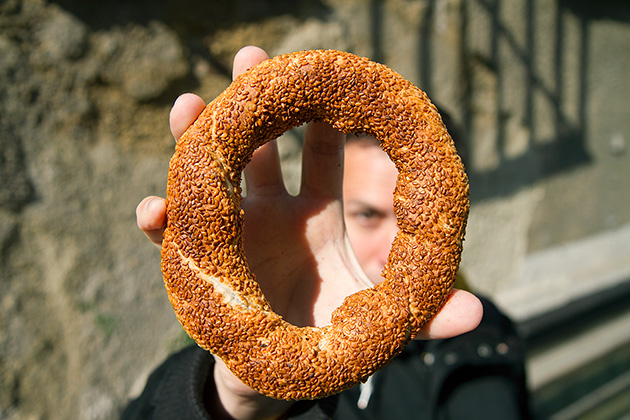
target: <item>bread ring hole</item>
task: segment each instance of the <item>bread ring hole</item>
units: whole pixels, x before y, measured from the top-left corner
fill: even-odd
[[[244,193],[242,204],[245,216],[244,227],[245,251],[250,268],[274,311],[293,324],[299,326],[324,326],[329,324],[332,312],[341,305],[347,296],[370,287],[374,284],[362,269],[356,258],[346,232],[343,214],[342,200],[314,200],[300,196],[297,188],[288,194],[258,195],[259,191],[254,186],[255,193]],[[302,137],[303,125],[276,140],[282,165],[286,165],[286,157],[289,152],[293,167],[283,168],[283,183],[293,182],[294,187],[300,185]],[[384,246],[389,250],[392,240]],[[390,191],[389,208],[392,212]],[[247,181],[242,190],[247,191]],[[247,244],[256,244],[255,248]],[[262,173],[263,178],[269,174]]]
[[[372,137],[349,135],[346,160],[352,172],[345,174],[344,189],[350,196],[346,206],[333,207],[342,203],[311,203],[302,218],[293,218],[291,214],[283,214],[281,218],[283,222],[271,232],[256,228],[254,233],[247,229],[247,225],[277,225],[266,219],[272,211],[283,212],[287,209],[271,210],[270,206],[277,205],[278,197],[272,197],[271,202],[265,203],[258,197],[256,205],[268,206],[267,210],[256,209],[245,192],[243,203],[245,214],[245,248],[250,266],[274,311],[296,326],[322,326],[330,324],[330,314],[352,293],[370,287],[383,281],[382,273],[394,237],[398,231],[393,205],[393,193],[398,172],[386,153],[381,150],[378,140]],[[288,209],[292,208],[291,200],[299,200],[299,192],[304,125],[286,133],[276,140],[282,169],[283,185],[294,188],[283,198]],[[311,222],[314,226],[325,225],[330,227],[327,233],[331,243],[315,246],[308,229]],[[336,223],[325,222],[319,223],[321,218],[336,219]],[[257,243],[256,249],[248,248],[247,243]],[[296,272],[304,280],[295,283]],[[347,183],[352,183],[352,188],[346,189]],[[312,314],[303,308],[313,308]],[[243,190],[247,189],[246,181]]]
[[[275,140],[279,155],[281,172],[283,180],[283,184],[289,194],[296,197],[299,193],[302,163],[301,154],[303,143],[303,138],[306,126],[306,123],[287,131]],[[247,196],[247,183],[244,176],[241,183],[242,195]]]

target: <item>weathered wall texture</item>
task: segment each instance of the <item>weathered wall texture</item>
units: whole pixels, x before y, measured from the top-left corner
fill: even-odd
[[[566,246],[600,256],[596,267],[576,258],[592,278],[607,277],[612,264],[617,271],[613,281],[628,273],[628,250],[614,245],[628,243],[630,216],[630,120],[628,114],[630,51],[630,9],[621,1],[432,0],[256,1],[90,1],[0,0],[0,369],[0,419],[114,419],[124,401],[139,391],[150,369],[184,341],[162,287],[158,253],[135,227],[135,206],[146,194],[164,194],[167,166],[174,145],[166,124],[169,107],[180,92],[193,91],[210,100],[228,84],[233,54],[244,44],[258,44],[273,54],[308,48],[341,48],[385,62],[424,89],[458,122],[471,180],[473,206],[463,267],[474,287],[512,305],[516,316],[526,314],[522,296],[508,291],[523,290],[534,300],[570,269],[544,256]],[[287,135],[282,145],[293,183],[299,140]],[[552,264],[558,276],[536,276]],[[593,239],[603,246],[588,248]]]

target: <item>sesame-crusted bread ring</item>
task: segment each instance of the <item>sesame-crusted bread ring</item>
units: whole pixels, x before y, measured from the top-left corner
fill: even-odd
[[[177,316],[189,335],[202,347],[217,355],[243,383],[263,394],[280,399],[307,399],[325,397],[365,380],[398,353],[438,311],[449,296],[458,268],[469,207],[467,178],[452,141],[438,113],[424,93],[388,67],[348,53],[333,51],[306,51],[279,56],[259,64],[236,79],[221,95],[211,102],[178,142],[170,164],[167,191],[167,224],[162,247],[162,269],[168,294]],[[290,324],[273,311],[248,266],[243,247],[240,177],[256,148],[293,127],[312,120],[323,121],[346,133],[365,133],[376,137],[399,171],[393,200],[399,231],[394,239],[381,284],[348,296],[332,314],[329,326],[303,328]]]

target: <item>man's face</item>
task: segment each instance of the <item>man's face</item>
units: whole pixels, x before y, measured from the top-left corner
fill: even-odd
[[[368,278],[375,284],[379,283],[383,280],[381,273],[386,262],[392,241],[397,232],[396,219],[393,209],[393,201],[392,194],[396,183],[397,171],[393,163],[377,144],[362,140],[355,140],[348,143],[345,150],[343,192],[344,212],[345,222],[350,242],[358,261]]]

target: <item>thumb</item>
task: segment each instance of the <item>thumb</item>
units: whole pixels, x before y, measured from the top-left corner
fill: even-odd
[[[267,60],[269,57],[267,53],[259,47],[253,46],[246,46],[238,51],[234,58],[232,75],[234,79],[244,72],[248,70],[263,61]]]

